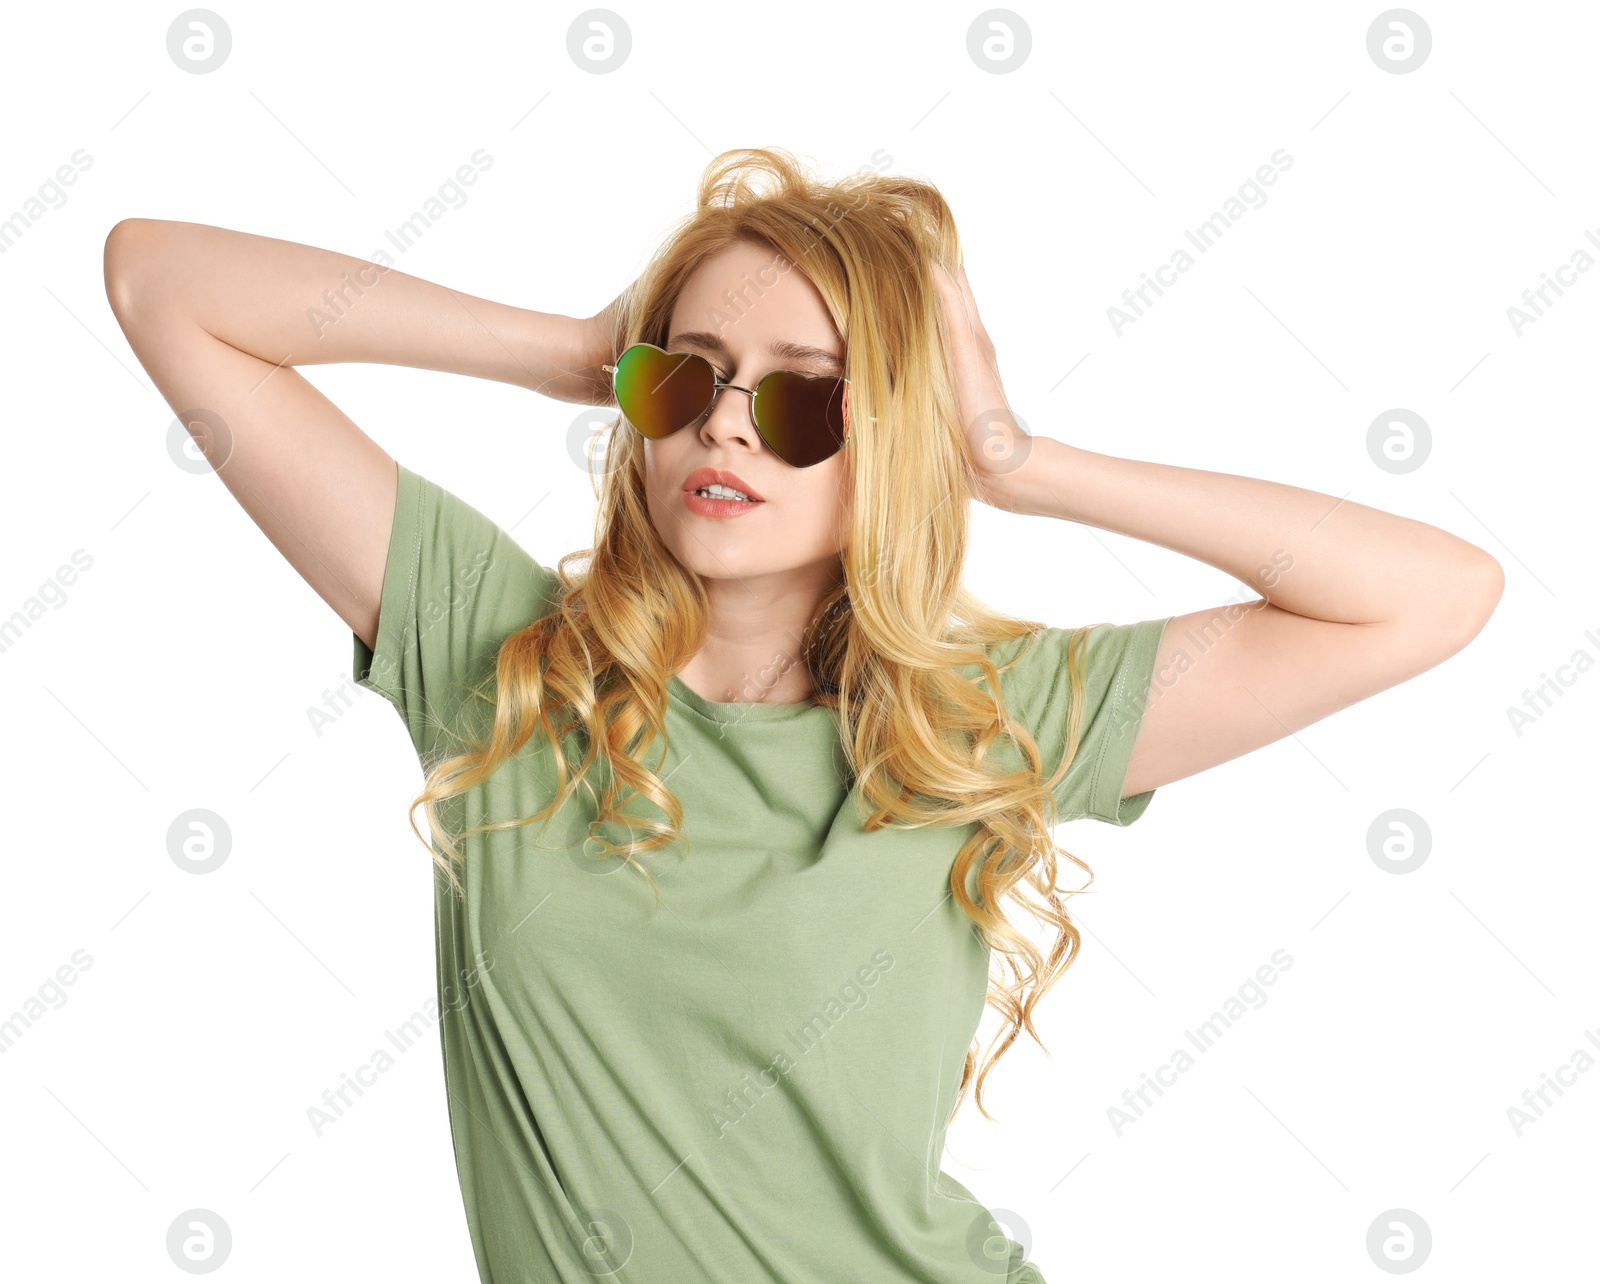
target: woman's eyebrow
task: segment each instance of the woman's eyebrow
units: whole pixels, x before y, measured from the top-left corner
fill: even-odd
[[[771,355],[789,360],[811,362],[821,365],[835,373],[843,372],[843,360],[838,354],[813,346],[800,344],[785,340],[776,340],[767,347]],[[719,336],[708,332],[682,332],[668,340],[668,349],[691,346],[727,355],[728,349]]]

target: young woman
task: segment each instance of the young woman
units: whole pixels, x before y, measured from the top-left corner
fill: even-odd
[[[581,321],[498,304],[329,251],[200,225],[135,219],[117,224],[106,242],[107,295],[136,353],[248,514],[353,631],[354,677],[398,708],[420,756],[434,853],[441,1030],[457,1165],[482,1280],[865,1281],[1043,1280],[978,1199],[938,1167],[952,1113],[1030,1022],[1033,1007],[1075,957],[1080,935],[1065,911],[1050,826],[1076,816],[1129,825],[1162,785],[1247,753],[1437,665],[1476,636],[1501,596],[1501,567],[1481,549],[1435,527],[1283,484],[1099,455],[1017,430],[965,275],[950,209],[930,185],[872,173],[825,184],[777,149],[720,155],[703,174],[696,207],[629,291]],[[605,455],[594,547],[542,567],[488,517],[388,456],[292,367],[338,361],[384,362],[500,379],[568,402],[619,406]],[[1261,600],[1136,622],[1064,629],[996,614],[962,586],[971,499],[1014,512],[1081,522],[1169,547],[1260,588]],[[1007,1021],[981,1074],[973,1041],[986,998]],[[1055,931],[1047,953],[1006,920],[1007,899]],[[333,325],[314,317],[329,290],[343,302]]]

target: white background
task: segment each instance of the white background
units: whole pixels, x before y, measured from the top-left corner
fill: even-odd
[[[988,1082],[995,1126],[967,1107],[951,1131],[946,1167],[990,1206],[1019,1216],[1051,1284],[1221,1277],[1242,1281],[1378,1279],[1366,1232],[1386,1209],[1419,1214],[1434,1238],[1419,1279],[1592,1279],[1600,1068],[1587,1070],[1519,1137],[1506,1112],[1600,1035],[1595,959],[1592,717],[1600,676],[1575,667],[1557,704],[1517,735],[1506,710],[1578,653],[1600,654],[1590,528],[1600,272],[1588,271],[1518,336],[1506,311],[1600,233],[1593,69],[1600,13],[1584,4],[1422,6],[1434,48],[1408,75],[1375,66],[1365,37],[1382,4],[1025,6],[1032,54],[1011,74],[987,73],[966,52],[979,4],[619,5],[634,44],[624,66],[597,76],[568,57],[573,7],[226,4],[232,55],[209,75],[181,71],[165,48],[177,5],[15,10],[0,46],[0,219],[18,211],[79,148],[93,164],[0,255],[4,503],[0,618],[22,611],[77,549],[93,563],[0,654],[10,837],[0,964],[0,1020],[83,949],[93,965],[0,1055],[2,1273],[11,1279],[175,1279],[164,1236],[184,1209],[215,1209],[235,1235],[226,1279],[473,1279],[435,1035],[404,1057],[319,1139],[305,1111],[434,994],[431,865],[404,817],[422,775],[393,710],[349,685],[352,638],[211,476],[182,472],[165,447],[173,416],[124,342],[103,294],[102,242],[129,215],[212,223],[369,256],[480,147],[494,163],[396,265],[464,291],[541,310],[588,316],[620,291],[690,203],[702,166],[726,147],[781,144],[836,175],[873,162],[936,182],[956,210],[971,281],[1015,407],[1033,431],[1096,451],[1281,481],[1431,522],[1484,547],[1506,568],[1506,595],[1483,634],[1444,665],[1254,754],[1162,789],[1136,827],[1068,824],[1057,837],[1097,870],[1094,893],[1072,901],[1086,949],[1040,1010],[1051,1059],[1024,1037]],[[381,365],[302,370],[399,460],[479,506],[546,564],[591,541],[593,496],[565,443],[577,409],[502,384]],[[968,580],[995,606],[1060,626],[1178,614],[1238,597],[1231,576],[1159,547],[1067,523],[980,510]],[[1294,964],[1248,1014],[1119,1138],[1106,1113],[1280,948]],[[1120,338],[1106,314],[1281,147],[1293,166]],[[222,814],[235,844],[222,869],[197,879],[167,857],[167,826],[192,806]],[[1401,806],[1426,819],[1433,851],[1413,874],[1383,872],[1367,854],[1373,817]],[[1397,476],[1368,457],[1368,425],[1395,406],[1423,416],[1434,442],[1424,466]],[[343,686],[353,707],[318,736],[306,711]]]

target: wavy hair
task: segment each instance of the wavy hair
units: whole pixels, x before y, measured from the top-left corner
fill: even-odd
[[[692,271],[708,256],[738,241],[759,244],[812,282],[843,338],[851,396],[850,522],[836,584],[820,605],[794,662],[807,664],[818,702],[839,711],[846,762],[868,812],[864,828],[977,825],[950,868],[950,892],[1009,975],[990,977],[986,1001],[1004,1020],[980,1072],[976,1044],[968,1050],[952,1121],[976,1076],[974,1099],[984,1116],[983,1081],[1024,1028],[1044,1048],[1031,1016],[1035,1006],[1077,956],[1081,939],[1058,890],[1053,789],[1070,767],[1080,739],[1083,629],[1069,639],[1067,668],[1072,701],[1064,758],[1047,780],[1034,739],[1004,709],[999,672],[987,648],[1037,632],[1045,625],[996,613],[967,591],[960,579],[969,541],[970,501],[979,491],[956,398],[933,263],[959,270],[960,246],[951,211],[937,189],[921,180],[863,170],[831,183],[812,176],[784,149],[739,149],[716,156],[701,176],[694,211],[678,224],[613,311],[614,352],[641,340],[664,346],[674,303]],[[492,728],[467,750],[438,760],[410,811],[423,806],[438,844],[433,858],[459,892],[452,864],[464,859],[441,822],[439,805],[484,782],[537,732],[550,739],[561,787],[555,799],[532,816],[475,826],[459,838],[550,818],[581,786],[599,756],[611,767],[586,847],[627,860],[659,890],[641,858],[680,840],[682,806],[641,755],[664,732],[668,681],[699,651],[708,633],[708,593],[661,541],[647,511],[642,440],[614,419],[598,493],[594,546],[559,558],[559,586],[548,612],[507,637],[476,696],[494,705]],[[1007,896],[1056,933],[1044,951],[1011,925],[1000,908]],[[660,808],[664,823],[621,811],[624,788]],[[1021,770],[996,770],[1002,736],[1020,749]],[[615,845],[597,833],[610,820],[643,835]],[[582,755],[570,764],[562,751],[569,733]],[[1090,876],[1088,864],[1058,849]],[[955,671],[976,665],[976,680]]]

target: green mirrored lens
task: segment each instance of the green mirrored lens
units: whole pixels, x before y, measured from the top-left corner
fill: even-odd
[[[627,349],[618,360],[615,385],[618,404],[629,421],[645,436],[653,439],[667,436],[698,418],[711,404],[714,381],[714,370],[704,358],[691,354],[670,354],[643,342]]]

